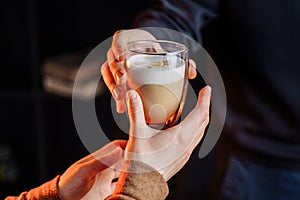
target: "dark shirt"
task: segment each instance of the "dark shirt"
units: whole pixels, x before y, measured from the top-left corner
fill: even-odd
[[[228,139],[232,145],[249,157],[254,157],[260,161],[293,167],[300,167],[300,95],[299,91],[300,81],[300,36],[300,0],[281,1],[275,0],[165,0],[152,0],[147,9],[140,14],[133,23],[134,27],[150,26],[170,28],[189,35],[201,43],[210,54],[216,63],[224,79],[227,98],[228,103],[226,121],[222,136]]]

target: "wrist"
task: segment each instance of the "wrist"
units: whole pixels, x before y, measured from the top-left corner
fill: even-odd
[[[62,194],[60,184],[59,186],[61,176],[59,174],[58,180],[57,178],[56,186],[57,196],[58,196],[60,200],[65,200],[65,199]]]

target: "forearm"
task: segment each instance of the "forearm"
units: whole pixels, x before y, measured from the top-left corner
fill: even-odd
[[[55,178],[47,182],[36,188],[32,189],[31,190],[27,192],[23,192],[18,196],[12,196],[6,197],[6,199],[4,200],[34,200],[38,199],[49,200],[61,200],[58,194],[57,186],[59,179],[60,176],[56,176]]]
[[[105,200],[129,200],[133,199],[138,200],[142,200],[146,199],[149,200],[153,199],[157,200],[161,199],[162,200],[166,198],[168,194],[168,188],[167,184],[161,174],[147,164],[137,161],[126,161],[123,166],[122,170],[123,170],[118,180],[116,188],[113,194]]]

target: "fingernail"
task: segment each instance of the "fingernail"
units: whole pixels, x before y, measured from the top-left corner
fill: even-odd
[[[127,102],[129,102],[136,99],[137,97],[137,95],[135,91],[131,90],[127,92],[126,95]]]
[[[133,100],[137,98],[137,95],[135,91],[131,90],[129,92],[129,96],[131,100]]]
[[[210,92],[211,94],[211,87],[209,86],[207,86],[209,94]]]

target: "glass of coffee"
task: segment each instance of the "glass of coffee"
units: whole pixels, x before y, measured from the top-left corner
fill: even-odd
[[[146,123],[151,127],[158,129],[165,129],[174,125],[178,120],[181,114],[183,106],[185,101],[187,86],[188,60],[188,50],[185,45],[171,41],[159,40],[141,40],[127,43],[125,68],[127,75],[127,88],[132,89],[137,91],[142,99]]]

